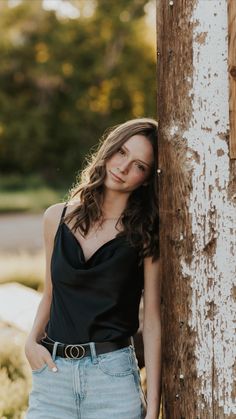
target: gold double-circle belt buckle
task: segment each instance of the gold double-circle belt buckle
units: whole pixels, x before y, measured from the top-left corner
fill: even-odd
[[[82,358],[85,354],[85,348],[83,346],[79,345],[67,345],[65,348],[65,354],[67,358],[79,359]],[[82,351],[81,356],[80,353],[80,348]],[[68,353],[69,351],[69,355]]]

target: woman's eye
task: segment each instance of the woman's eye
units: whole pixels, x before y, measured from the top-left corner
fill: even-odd
[[[118,148],[118,153],[122,154],[126,154],[125,153],[124,149],[120,148],[119,150]]]
[[[141,171],[145,171],[145,167],[143,165],[137,164],[137,166]]]

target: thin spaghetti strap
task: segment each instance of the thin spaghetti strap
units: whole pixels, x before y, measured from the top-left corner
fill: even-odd
[[[66,211],[67,206],[68,202],[66,202],[63,208],[62,214],[61,215],[60,224],[61,224]]]

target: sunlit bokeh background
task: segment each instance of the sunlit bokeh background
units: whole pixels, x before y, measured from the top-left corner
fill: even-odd
[[[155,0],[0,0],[0,183],[0,360],[0,418],[24,418],[31,381],[29,367],[24,355],[23,346],[26,335],[30,329],[43,288],[45,267],[42,232],[42,213],[50,204],[63,201],[81,169],[85,156],[91,151],[107,128],[135,117],[147,116],[156,118],[156,46],[155,23]]]

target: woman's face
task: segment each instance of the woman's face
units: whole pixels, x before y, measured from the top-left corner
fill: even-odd
[[[143,135],[138,134],[129,138],[106,162],[106,175],[104,183],[105,187],[122,192],[131,192],[143,184],[145,184],[149,177],[154,160],[153,149],[149,140]]]

